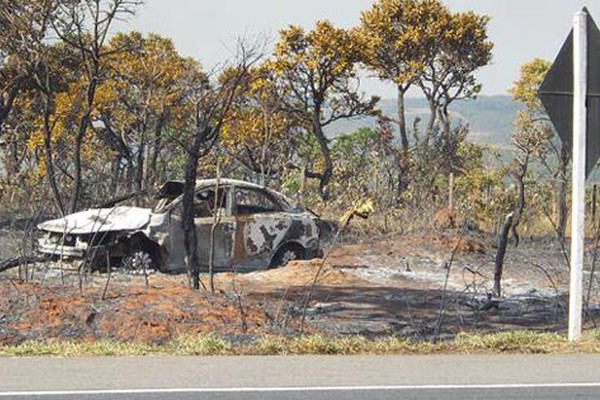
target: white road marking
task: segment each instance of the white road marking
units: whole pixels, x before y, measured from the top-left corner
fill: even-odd
[[[511,384],[441,385],[395,385],[373,386],[326,386],[304,387],[249,387],[227,388],[160,388],[128,389],[84,390],[44,391],[22,391],[0,392],[0,397],[37,396],[63,396],[86,395],[135,394],[203,393],[262,392],[304,392],[327,391],[373,391],[377,390],[388,391],[449,390],[504,389],[551,388],[600,388],[600,382],[590,382],[588,383],[543,383]]]

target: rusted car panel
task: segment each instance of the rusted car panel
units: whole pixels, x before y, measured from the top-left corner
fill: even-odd
[[[183,259],[185,254],[184,237],[181,214],[172,210],[167,213],[168,219],[168,234],[166,239],[160,240],[155,233],[150,233],[149,237],[153,240],[160,241],[163,254],[164,254],[165,264],[162,268],[171,271],[179,271],[184,268]],[[236,224],[232,217],[222,217],[216,224],[214,231],[214,245],[213,266],[219,269],[229,269],[233,267],[232,258],[234,233]],[[209,262],[211,241],[211,235],[212,227],[215,222],[212,217],[206,217],[204,218],[195,218],[196,231],[198,242],[199,261],[201,265],[208,266]]]
[[[251,183],[227,179],[218,180],[201,180],[196,183],[194,210],[194,220],[197,232],[200,263],[207,267],[212,249],[213,266],[218,270],[247,269],[265,268],[283,263],[292,258],[312,258],[320,252],[318,220],[315,216],[295,207],[281,194]],[[142,256],[156,268],[166,272],[184,271],[184,236],[182,226],[182,181],[169,181],[161,188],[158,205],[153,209],[130,207],[118,207],[88,210],[43,223],[37,227],[45,234],[38,241],[39,252],[65,258],[85,258],[92,260],[116,259],[122,261],[135,255]]]
[[[273,255],[285,245],[304,249],[308,254],[300,255],[304,258],[311,258],[315,256],[318,249],[318,239],[316,223],[313,218],[308,218],[304,215],[295,216],[288,213],[275,213],[271,214],[259,214],[242,217],[238,219],[237,241],[239,245],[234,254],[236,261],[244,260],[247,267],[256,268],[271,262]]]

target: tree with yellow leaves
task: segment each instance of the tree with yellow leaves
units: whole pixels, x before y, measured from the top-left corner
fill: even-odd
[[[0,4],[0,26],[2,30],[0,37],[0,138],[2,137],[3,127],[12,109],[18,94],[25,84],[28,77],[27,68],[22,60],[32,56],[31,47],[32,42],[39,42],[38,38],[45,38],[49,29],[51,15],[55,8],[54,1],[46,0],[28,1],[5,1]]]
[[[465,12],[451,13],[446,7],[436,8],[436,17],[439,22],[424,29],[427,44],[423,50],[426,55],[426,61],[417,81],[422,91],[429,102],[431,115],[427,131],[428,138],[432,133],[436,119],[441,122],[443,133],[448,137],[451,133],[451,125],[449,109],[450,104],[455,100],[475,97],[481,91],[481,85],[477,83],[474,73],[491,61],[492,55],[493,43],[488,40],[487,27],[490,17],[472,12]],[[436,0],[427,0],[426,2],[440,3]]]
[[[393,82],[397,89],[397,101],[398,111],[397,118],[402,146],[404,150],[408,150],[409,144],[406,126],[404,99],[406,92],[414,85],[424,69],[434,43],[440,39],[439,33],[447,23],[448,14],[443,4],[438,1],[424,0],[377,0],[370,9],[362,12],[360,26],[352,32],[360,46],[361,61],[381,79]]]
[[[538,90],[551,66],[551,63],[547,60],[537,58],[523,64],[520,68],[520,74],[517,80],[509,91],[512,95],[514,100],[523,104],[525,108],[520,114],[524,116],[523,112],[526,112],[530,117],[530,119],[538,119],[546,116],[544,108],[538,96]]]
[[[270,65],[277,79],[277,84],[283,94],[281,101],[283,110],[298,121],[300,128],[309,132],[318,144],[322,159],[320,171],[305,169],[305,176],[319,180],[319,193],[325,200],[328,196],[327,187],[333,173],[333,165],[328,140],[323,129],[333,122],[342,119],[374,113],[374,107],[379,98],[366,99],[358,92],[358,80],[356,70],[358,58],[358,44],[347,30],[334,27],[329,21],[318,21],[312,31],[306,31],[298,26],[291,26],[280,31],[279,38]]]
[[[160,156],[166,147],[165,132],[169,130],[176,131],[176,125],[181,125],[180,117],[186,114],[182,105],[185,95],[186,80],[190,74],[201,69],[197,62],[180,56],[170,39],[151,34],[145,37],[140,32],[118,33],[110,41],[108,48],[115,50],[115,54],[110,58],[106,75],[106,82],[97,90],[97,116],[103,123],[103,127],[100,131],[106,144],[116,152],[114,163],[115,172],[114,191],[118,191],[119,176],[127,174],[127,191],[142,191],[153,185],[161,176],[158,164]],[[129,51],[118,51],[125,48]]]
[[[241,84],[231,109],[230,115],[225,122],[220,143],[225,152],[232,160],[241,164],[247,176],[256,177],[261,184],[265,185],[273,178],[281,178],[286,162],[291,159],[294,151],[292,132],[297,124],[292,115],[286,113],[281,109],[275,80],[267,65],[264,64],[251,69]]]
[[[9,99],[2,105],[6,114],[14,100],[14,96],[19,89],[26,89],[26,98],[20,103],[22,115],[29,115],[33,124],[27,129],[27,147],[31,149],[38,148],[42,150],[43,158],[42,166],[53,194],[55,204],[59,212],[64,213],[64,204],[55,171],[52,149],[52,137],[56,121],[52,116],[55,109],[57,93],[64,89],[73,75],[68,68],[73,66],[75,57],[60,43],[49,45],[48,40],[53,33],[53,23],[60,6],[59,1],[47,0],[29,0],[20,2],[8,2],[0,7],[0,21],[7,26],[7,35],[3,35],[1,46],[10,57],[9,63],[1,67],[6,71],[5,67],[16,71],[10,94],[2,97]],[[13,135],[20,135],[17,131]],[[17,143],[13,141],[15,148]]]

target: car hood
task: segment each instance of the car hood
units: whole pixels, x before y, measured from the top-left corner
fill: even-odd
[[[91,209],[71,214],[61,218],[44,222],[38,225],[38,229],[53,232],[62,232],[74,234],[81,234],[114,231],[124,231],[141,229],[150,222],[151,210],[146,208],[128,207],[120,206],[120,207],[96,209]]]

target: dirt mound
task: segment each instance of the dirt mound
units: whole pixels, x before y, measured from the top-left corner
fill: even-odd
[[[431,236],[430,240],[441,248],[451,252],[455,250],[460,253],[486,253],[486,245],[482,239],[475,237],[452,235],[454,236],[447,236],[443,235],[441,236]]]
[[[364,283],[363,281],[336,265],[329,264],[330,262],[319,259],[307,261],[291,261],[285,267],[236,275],[236,279],[248,286],[252,286],[256,289],[278,287],[306,287],[311,285],[318,273],[317,281],[317,285],[342,286]],[[233,278],[231,274],[224,274],[219,277],[219,281],[223,282]]]
[[[184,333],[213,332],[228,336],[255,335],[274,332],[271,309],[281,307],[281,299],[275,295],[267,301],[268,293],[276,293],[282,288],[289,288],[298,295],[305,294],[319,271],[317,284],[331,287],[357,284],[360,280],[353,275],[320,260],[290,262],[286,267],[243,274],[223,273],[215,275],[216,294],[212,295],[205,290],[195,291],[188,289],[186,275],[174,276],[158,274],[149,277],[149,287],[145,286],[144,278],[140,276],[125,276],[118,274],[114,276],[104,299],[102,297],[106,275],[93,275],[80,292],[77,284],[19,283],[13,280],[0,280],[0,344],[16,344],[25,340],[58,339],[71,339],[83,341],[106,339],[127,342],[164,343]],[[292,333],[297,327],[297,321],[286,317],[286,329]],[[203,285],[208,286],[208,278],[202,276]]]

